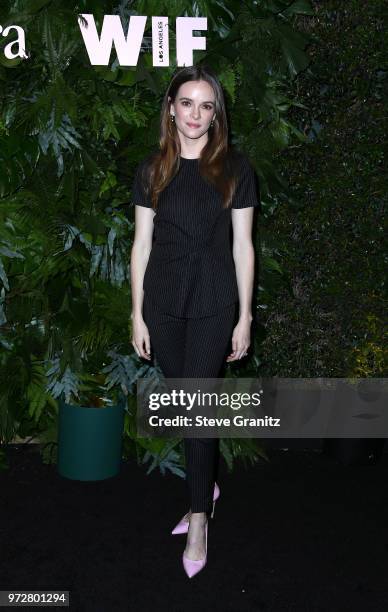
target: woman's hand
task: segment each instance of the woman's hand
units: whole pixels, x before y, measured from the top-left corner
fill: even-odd
[[[151,359],[150,344],[150,337],[148,329],[146,325],[142,316],[139,315],[132,318],[132,337],[131,341],[134,348],[138,356],[149,360]]]
[[[233,331],[232,340],[232,353],[227,357],[226,361],[231,362],[242,358],[242,357],[247,355],[247,351],[250,345],[250,338],[251,334],[250,329],[251,328],[252,316],[243,316],[245,317],[240,317],[239,321]]]

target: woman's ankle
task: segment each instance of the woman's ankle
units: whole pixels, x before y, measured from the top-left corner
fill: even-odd
[[[191,519],[192,517],[193,521],[197,521],[200,523],[204,523],[207,521],[208,517],[208,513],[206,512],[191,512],[190,517]]]

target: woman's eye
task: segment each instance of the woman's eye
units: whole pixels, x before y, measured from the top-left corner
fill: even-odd
[[[182,101],[182,105],[186,106],[191,104],[190,103],[190,102],[186,100],[184,101]],[[210,105],[204,105],[204,108],[207,110],[211,110],[212,108],[212,106]]]

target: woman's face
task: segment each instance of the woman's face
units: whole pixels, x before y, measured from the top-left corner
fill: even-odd
[[[211,122],[215,117],[215,96],[212,86],[206,81],[188,81],[182,84],[178,90],[174,104],[171,104],[170,113],[175,115],[175,123],[177,128],[184,136],[195,139],[201,137],[208,129]]]

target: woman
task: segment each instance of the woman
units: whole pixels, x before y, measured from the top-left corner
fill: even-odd
[[[247,355],[252,317],[251,305],[254,269],[254,250],[251,237],[253,208],[258,205],[253,168],[245,155],[230,148],[227,141],[228,133],[224,98],[220,82],[210,69],[200,65],[177,69],[171,80],[163,100],[161,115],[160,149],[154,152],[138,165],[132,189],[132,200],[135,205],[135,234],[131,257],[132,308],[133,345],[139,357],[151,360],[151,346],[165,378],[217,378],[224,363],[238,360]],[[183,567],[190,578],[206,564],[208,515],[220,491],[215,481],[219,438],[184,438],[186,473],[191,505],[190,510],[172,533],[187,533],[186,547],[183,554]],[[229,243],[231,221],[233,229],[233,250]],[[239,311],[237,324],[236,319],[238,301]]]

